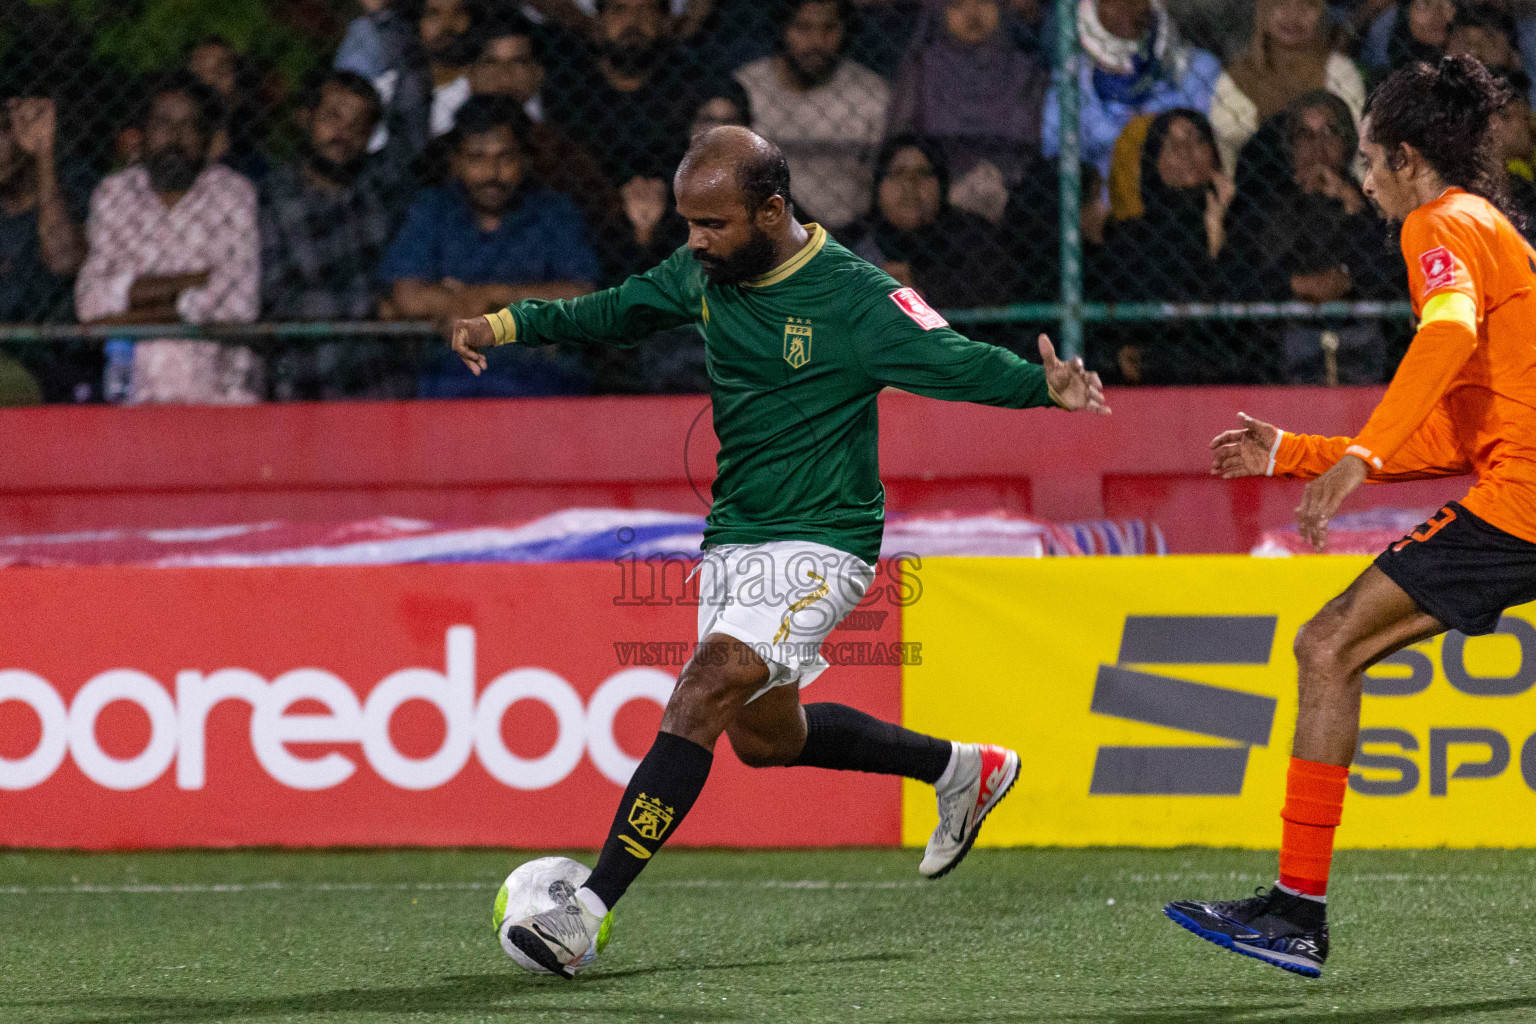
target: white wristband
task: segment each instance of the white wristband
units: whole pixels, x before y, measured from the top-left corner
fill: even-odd
[[[1266,476],[1273,476],[1276,464],[1277,454],[1284,436],[1286,432],[1282,429],[1277,429],[1276,437],[1269,452],[1265,473]]]

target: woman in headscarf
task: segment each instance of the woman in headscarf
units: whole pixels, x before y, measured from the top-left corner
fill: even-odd
[[[1240,197],[1230,217],[1232,244],[1228,265],[1242,297],[1253,300],[1321,302],[1402,298],[1405,271],[1396,252],[1383,244],[1387,227],[1373,211],[1350,171],[1358,139],[1352,112],[1340,97],[1321,89],[1300,97],[1255,133],[1239,159],[1263,168],[1264,178],[1250,173],[1239,178]],[[1317,383],[1376,384],[1386,372],[1386,336],[1379,321],[1342,319],[1325,323],[1300,321],[1252,325],[1250,335],[1269,366],[1270,379],[1292,384]],[[1278,161],[1254,157],[1250,150],[1263,146],[1280,154]]]
[[[1112,150],[1124,126],[1137,114],[1155,114],[1178,108],[1192,109],[1203,115],[1209,110],[1215,84],[1222,71],[1215,55],[1184,44],[1173,21],[1159,0],[1080,0],[1078,7],[1078,36],[1088,60],[1082,62],[1079,80],[1081,156],[1108,178]],[[1042,133],[1042,152],[1049,158],[1059,153],[1060,117],[1055,88],[1050,89],[1045,100]]]
[[[1177,109],[1160,114],[1151,122],[1141,154],[1140,182],[1143,216],[1109,223],[1097,258],[1090,261],[1087,289],[1093,299],[1115,302],[1200,302],[1225,298],[1225,216],[1235,188],[1221,170],[1214,134],[1207,119],[1195,109]],[[1230,347],[1229,330],[1195,321],[1187,325],[1153,324],[1110,328],[1100,333],[1100,365],[1117,367],[1124,383],[1191,384],[1233,381],[1241,375],[1240,361]]]
[[[876,201],[870,213],[847,228],[839,239],[857,254],[885,270],[903,284],[917,288],[931,305],[941,308],[970,307],[1007,303],[1017,275],[995,227],[984,219],[948,203],[949,170],[941,149],[931,141],[908,133],[892,139],[884,145],[876,161]]]
[[[1015,185],[1039,153],[1042,99],[1049,81],[1049,70],[1037,56],[1024,50],[1015,40],[1000,0],[928,0],[912,45],[905,57],[892,94],[888,131],[890,138],[909,132],[936,142],[957,178],[969,176],[984,161],[1000,171],[1005,187]]]
[[[1234,167],[1238,150],[1265,120],[1280,112],[1301,95],[1324,89],[1343,99],[1357,125],[1366,97],[1363,79],[1350,59],[1330,49],[1325,0],[1256,0],[1254,34],[1244,51],[1231,61],[1218,80],[1209,114],[1225,168]]]

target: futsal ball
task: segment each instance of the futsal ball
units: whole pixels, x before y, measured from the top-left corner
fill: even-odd
[[[509,941],[507,933],[510,926],[529,917],[570,903],[590,875],[590,868],[567,857],[552,856],[535,859],[519,866],[506,878],[497,893],[493,913],[493,921],[501,947],[518,965],[531,973],[542,974],[550,973],[529,958]],[[607,945],[612,917],[611,910],[604,918],[593,947],[571,969],[578,970],[588,966]]]

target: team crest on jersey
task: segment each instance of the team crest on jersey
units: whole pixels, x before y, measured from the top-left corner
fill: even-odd
[[[1454,257],[1445,246],[1439,246],[1422,254],[1419,258],[1420,266],[1425,278],[1423,294],[1427,294],[1434,290],[1454,283],[1456,266]]]
[[[810,361],[813,337],[811,322],[808,318],[797,318],[791,317],[785,326],[783,356],[792,368],[799,369]]]

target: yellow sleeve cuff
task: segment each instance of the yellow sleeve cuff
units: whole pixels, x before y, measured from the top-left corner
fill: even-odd
[[[510,309],[504,308],[494,313],[485,314],[485,318],[491,325],[497,346],[516,342],[517,326]]]
[[[1449,321],[1462,324],[1475,333],[1477,329],[1477,311],[1475,301],[1463,292],[1452,291],[1439,293],[1430,298],[1424,305],[1420,322],[1420,328],[1434,321]]]

